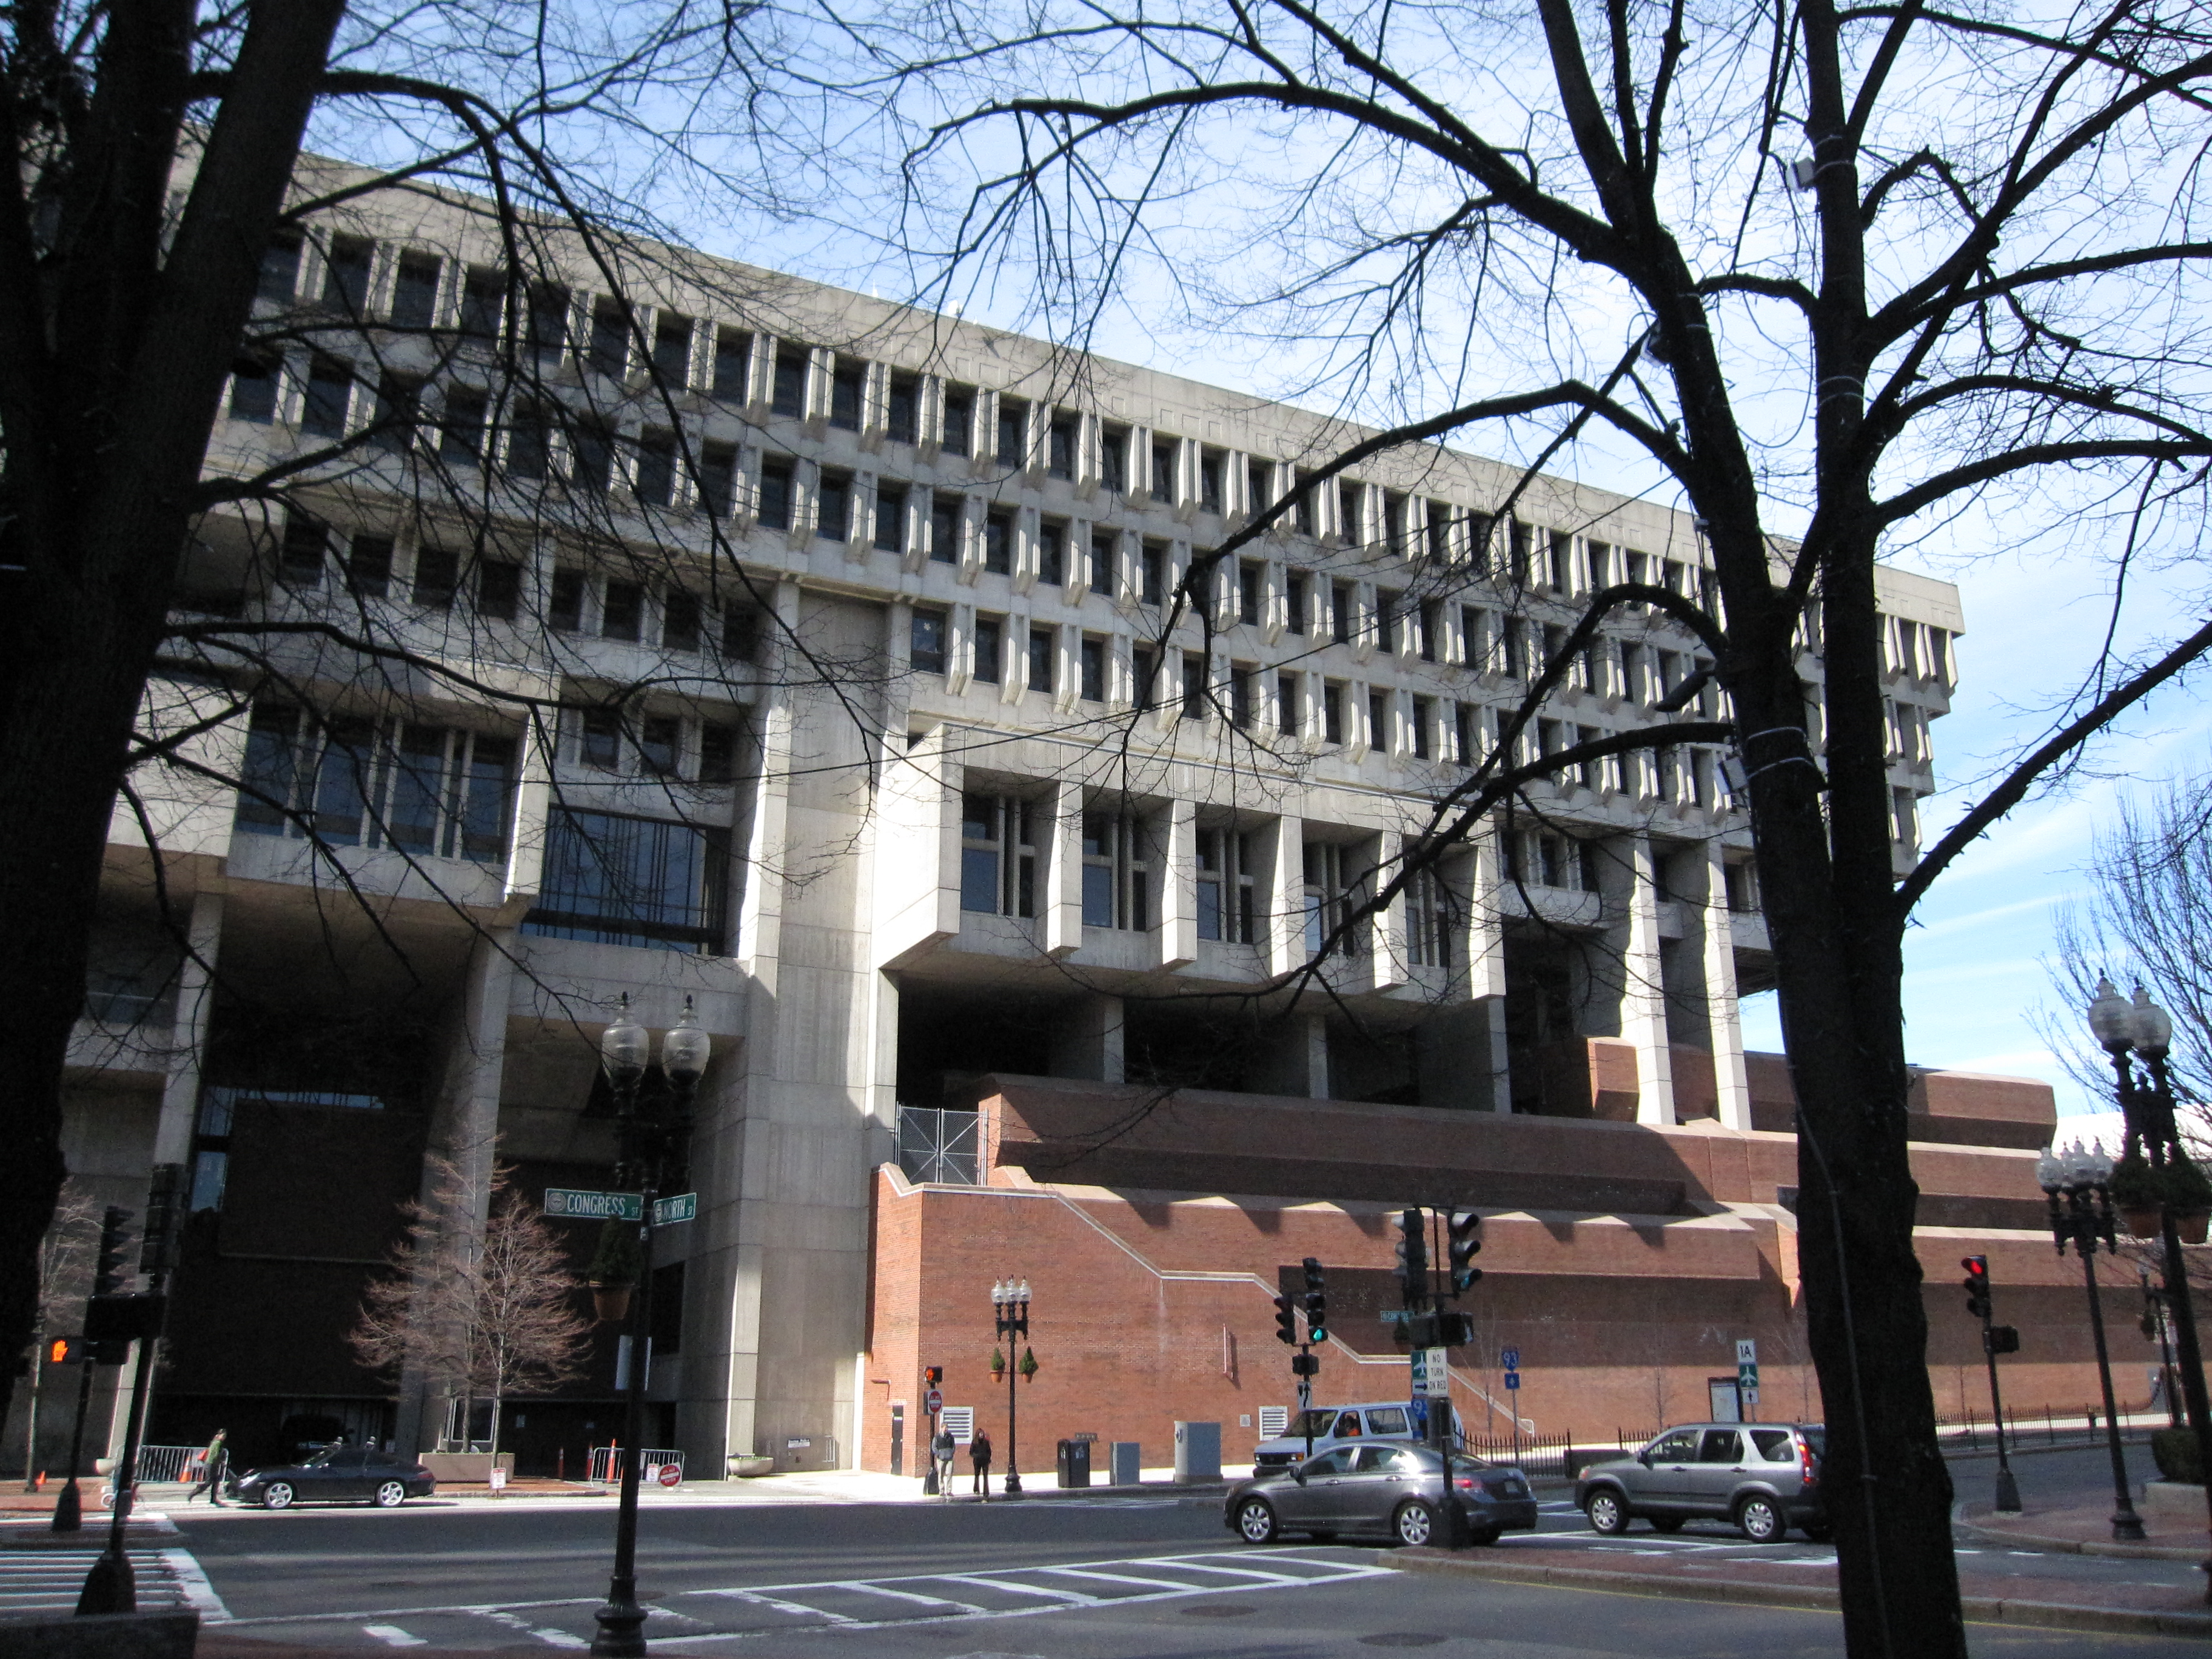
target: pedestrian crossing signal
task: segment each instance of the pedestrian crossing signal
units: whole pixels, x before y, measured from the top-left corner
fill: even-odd
[[[1278,1340],[1288,1345],[1295,1345],[1297,1340],[1296,1328],[1296,1304],[1291,1297],[1285,1293],[1276,1296],[1274,1299]]]
[[[71,1363],[81,1358],[81,1340],[72,1336],[56,1336],[48,1340],[46,1363],[50,1365],[60,1365]]]
[[[1967,1310],[1971,1316],[1987,1322],[1991,1314],[1990,1284],[1986,1258],[1979,1255],[1962,1259],[1962,1266],[1966,1271],[1961,1285],[1967,1294]]]

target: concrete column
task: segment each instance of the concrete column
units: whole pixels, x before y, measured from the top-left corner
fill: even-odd
[[[1276,819],[1264,952],[1266,969],[1270,976],[1287,974],[1304,960],[1303,819],[1285,815]]]
[[[1081,830],[1085,793],[1079,782],[1063,781],[1055,785],[1047,799],[1050,824],[1042,918],[1046,953],[1060,959],[1080,949],[1083,943]]]
[[[1285,1016],[1273,1040],[1263,1044],[1251,1078],[1251,1087],[1257,1092],[1317,1099],[1328,1098],[1329,1087],[1326,1016],[1308,1000]]]
[[[222,893],[203,890],[195,895],[187,925],[190,950],[180,967],[167,1073],[163,1085],[152,1161],[189,1165],[212,995],[211,982],[219,949],[225,901]]]
[[[1495,833],[1479,833],[1471,838],[1474,866],[1470,885],[1471,900],[1465,939],[1468,993],[1475,1006],[1481,1009],[1486,1033],[1484,1089],[1488,1109],[1510,1115],[1512,1106],[1505,1021],[1506,985],[1504,927],[1501,921],[1503,882],[1499,842]]]
[[[1056,1012],[1049,1048],[1053,1075],[1119,1084],[1124,1080],[1124,1009],[1121,998],[1091,994]]]
[[[1698,911],[1704,972],[1705,1004],[1711,1032],[1719,1121],[1724,1128],[1747,1130],[1753,1127],[1734,963],[1732,916],[1729,906],[1721,843],[1716,838],[1705,846],[1705,885]]]
[[[1624,854],[1618,900],[1625,914],[1623,924],[1609,931],[1620,943],[1620,1036],[1635,1048],[1638,1088],[1638,1121],[1667,1126],[1675,1122],[1657,908],[1658,898],[1652,849],[1649,839],[1633,836],[1614,843]]]
[[[744,867],[737,873],[742,882],[735,952],[745,971],[754,975],[773,995],[780,951],[783,894],[781,873],[787,842],[793,711],[780,666],[797,619],[799,590],[795,582],[782,580],[776,584],[774,604],[785,627],[763,633],[764,690],[756,714],[760,775],[747,831]]]
[[[1409,903],[1403,891],[1397,897],[1377,911],[1373,918],[1372,989],[1382,991],[1401,988],[1410,981]],[[1369,879],[1376,893],[1399,873],[1404,851],[1404,836],[1395,831],[1379,832],[1376,839],[1375,867]]]
[[[1163,852],[1166,866],[1161,872],[1158,885],[1160,899],[1161,967],[1170,969],[1184,967],[1196,959],[1198,943],[1196,913],[1196,846],[1195,804],[1187,799],[1170,803]]]

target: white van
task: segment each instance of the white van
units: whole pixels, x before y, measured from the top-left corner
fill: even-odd
[[[1307,1436],[1311,1435],[1311,1454],[1316,1455],[1335,1445],[1371,1440],[1424,1443],[1427,1440],[1427,1401],[1399,1401],[1315,1407],[1292,1413],[1282,1435],[1259,1443],[1255,1454],[1255,1475],[1304,1461],[1309,1455]],[[1455,1435],[1460,1428],[1455,1412],[1451,1426]]]

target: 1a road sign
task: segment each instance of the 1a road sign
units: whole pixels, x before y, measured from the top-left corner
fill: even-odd
[[[1738,1388],[1748,1402],[1756,1402],[1759,1380],[1755,1340],[1741,1338],[1735,1344],[1738,1370]]]
[[[1520,1370],[1520,1356],[1517,1348],[1509,1347],[1503,1350],[1500,1361],[1501,1369],[1507,1371],[1515,1371]]]
[[[655,1226],[690,1221],[696,1218],[697,1196],[695,1192],[656,1200],[653,1207],[653,1220]]]
[[[543,1211],[547,1217],[571,1218],[641,1220],[644,1211],[641,1194],[548,1188]]]
[[[924,1404],[926,1411],[931,1413],[939,1413],[943,1408],[944,1398],[941,1390],[933,1388],[926,1393]]]
[[[1504,1381],[1505,1388],[1510,1391],[1515,1391],[1520,1389],[1522,1379],[1518,1370],[1509,1370],[1504,1373]]]

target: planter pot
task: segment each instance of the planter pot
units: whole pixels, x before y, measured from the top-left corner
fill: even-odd
[[[2140,1207],[2122,1206],[2120,1212],[2124,1225],[2130,1236],[2138,1238],[2157,1237],[2160,1232],[2160,1213],[2157,1206]]]
[[[590,1286],[597,1322],[605,1323],[620,1322],[627,1317],[634,1287],[628,1284],[595,1285]]]
[[[2212,1231],[2212,1212],[2202,1208],[2174,1211],[2174,1220],[2179,1236],[2185,1243],[2201,1244],[2207,1242],[2208,1231]]]
[[[775,1458],[763,1455],[732,1455],[727,1459],[732,1474],[738,1478],[756,1478],[774,1474]]]

